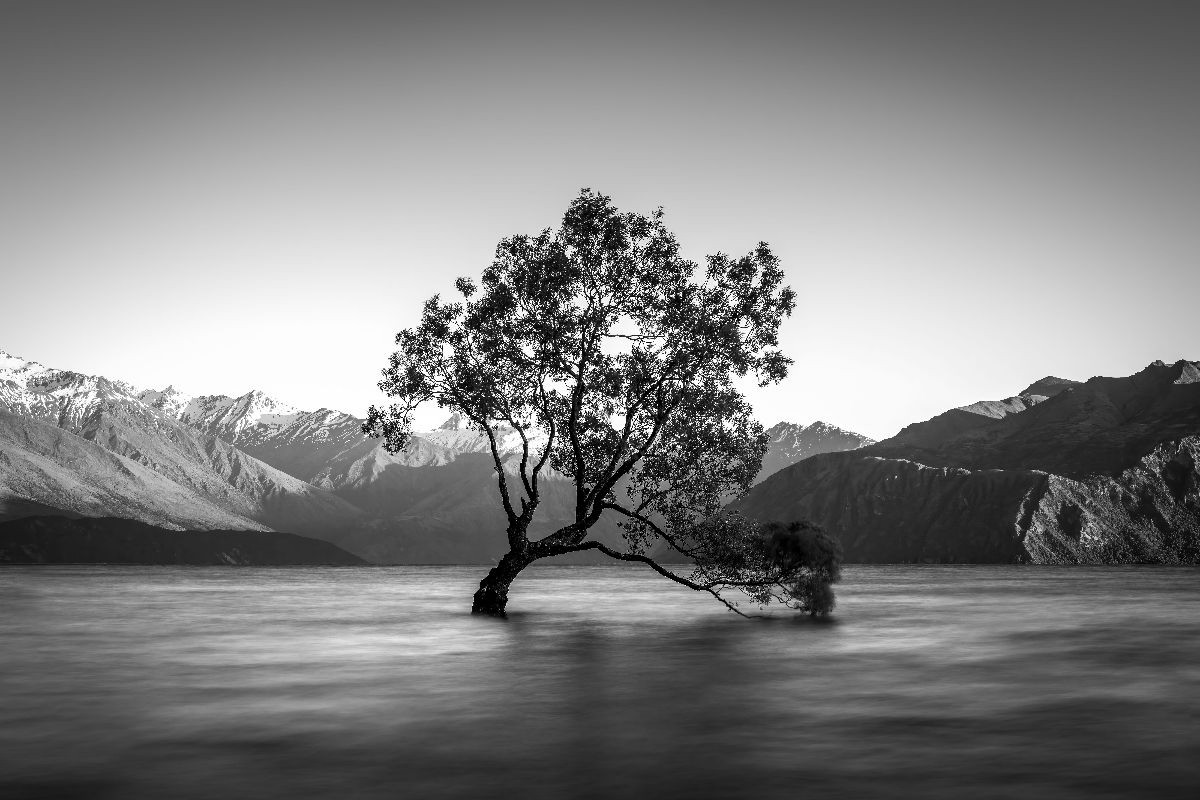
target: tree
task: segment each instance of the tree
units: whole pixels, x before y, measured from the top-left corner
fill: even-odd
[[[645,563],[668,579],[711,594],[736,611],[724,592],[739,589],[759,604],[777,600],[815,614],[830,610],[840,554],[834,541],[811,525],[763,527],[738,515],[720,513],[724,504],[745,493],[758,471],[768,442],[733,378],[754,375],[761,386],[782,380],[791,361],[779,351],[777,331],[795,303],[777,260],[764,242],[745,257],[709,256],[704,270],[680,256],[677,240],[665,227],[661,207],[649,216],[618,212],[608,198],[585,188],[570,204],[559,230],[503,239],[480,282],[458,278],[459,301],[427,300],[418,326],[400,332],[379,388],[398,402],[386,409],[372,407],[363,428],[395,453],[408,443],[416,407],[431,400],[462,415],[488,440],[507,528],[508,551],[482,581],[473,599],[472,612],[503,617],[511,582],[530,562],[552,556],[594,549],[615,559]],[[532,542],[528,535],[550,469],[574,485],[574,521]],[[695,561],[691,576],[678,576],[647,555],[659,539]],[[622,550],[586,537],[604,513],[617,514],[626,541]],[[521,441],[520,462],[505,469],[496,432],[511,427]]]

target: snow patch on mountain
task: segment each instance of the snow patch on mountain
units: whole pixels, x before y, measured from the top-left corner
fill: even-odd
[[[207,395],[193,396],[185,395],[168,386],[165,390],[145,390],[138,395],[141,401],[196,429],[217,437],[228,443],[237,445],[269,438],[298,420],[305,412],[269,397],[257,389],[237,397],[222,395]]]
[[[857,449],[875,443],[872,439],[821,421],[817,421],[809,425],[785,422],[778,423],[767,430],[768,440],[768,450],[764,456],[761,469],[755,480],[755,484],[781,469],[816,454]]]
[[[0,410],[55,424],[61,427],[79,426],[98,409],[108,404],[135,400],[137,389],[128,383],[99,376],[90,376],[72,371],[56,369],[0,351]]]
[[[46,504],[73,510],[69,504],[79,486],[127,486],[120,495],[137,499],[123,506],[112,492],[96,495],[99,505],[109,504],[117,513],[157,524],[173,518],[175,504],[181,508],[176,524],[193,524],[202,518],[220,522],[220,527],[231,527],[235,516],[258,527],[268,526],[304,532],[307,528],[329,529],[364,517],[363,512],[342,500],[252,456],[187,418],[234,430],[280,428],[301,413],[256,391],[239,398],[211,398],[187,396],[173,389],[143,391],[126,382],[55,369],[5,353],[0,360],[0,409],[28,422],[46,423],[121,458],[109,461],[78,458],[69,465],[45,466],[44,454],[24,455],[19,463],[0,451],[0,495],[44,502],[61,494],[60,502]],[[140,474],[129,484],[125,461],[135,462],[161,478]],[[92,503],[86,511],[91,514],[100,506]],[[200,514],[196,502],[210,507]],[[11,436],[6,451],[17,447]],[[150,488],[137,492],[133,484]],[[207,417],[196,409],[214,412]]]

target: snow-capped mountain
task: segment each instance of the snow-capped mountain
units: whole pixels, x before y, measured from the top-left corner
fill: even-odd
[[[269,438],[301,417],[303,412],[269,397],[257,389],[235,398],[222,395],[191,396],[183,394],[169,386],[162,391],[146,390],[138,393],[138,400],[159,409],[194,428],[222,439],[232,444],[240,444]]]
[[[360,418],[327,409],[296,412],[293,407],[252,392],[239,398],[213,397],[204,405],[193,402],[174,404],[180,420],[215,434],[278,469],[332,493],[376,515],[437,523],[453,530],[502,530],[505,522],[498,498],[487,438],[460,414],[454,413],[437,429],[414,433],[402,452],[389,454],[379,441],[363,436]],[[759,479],[812,454],[857,448],[874,442],[868,438],[818,421],[808,426],[781,422],[768,431],[771,440]],[[573,520],[573,495],[568,486],[549,471],[542,485],[543,501],[535,526],[550,530]],[[510,428],[496,427],[497,444],[508,469],[515,472],[522,451],[520,434]],[[601,535],[619,541],[614,519],[602,525]],[[538,449],[545,440],[542,434],[531,434],[531,446]]]
[[[756,484],[780,469],[817,454],[857,449],[875,443],[872,439],[821,421],[817,421],[809,425],[781,422],[766,430],[769,437],[768,450],[763,459],[762,467],[755,480]]]
[[[503,529],[506,523],[498,498],[489,445],[485,436],[456,414],[432,431],[416,432],[401,453],[388,453],[379,441],[361,433],[362,419],[331,409],[302,411],[253,391],[237,398],[215,396],[177,401],[166,391],[141,393],[143,398],[160,405],[164,413],[173,409],[180,422],[213,434],[269,465],[337,496],[375,516],[441,526],[458,531],[487,532]],[[574,518],[568,494],[549,473],[543,483],[544,498],[540,526],[554,528]],[[521,451],[520,435],[510,428],[495,428],[499,449],[510,470],[515,470]],[[540,437],[534,436],[533,446],[540,444]]]
[[[0,497],[29,500],[82,515],[113,514],[171,527],[271,528],[316,533],[349,524],[365,516],[362,511],[327,492],[283,472],[139,399],[142,393],[128,383],[56,369],[0,352],[0,412],[6,412],[0,478]],[[79,490],[79,486],[101,487],[100,493]],[[113,497],[123,497],[126,503],[114,505]]]
[[[99,376],[89,376],[66,370],[48,368],[39,363],[21,358],[0,350],[0,409],[65,427],[82,424],[83,419],[92,411],[108,402],[127,398],[136,391],[131,385]]]
[[[85,516],[122,516],[165,527],[286,530],[328,539],[376,562],[441,563],[483,563],[501,555],[503,521],[484,437],[456,423],[415,437],[404,452],[392,455],[360,432],[362,420],[327,408],[305,413],[253,391],[237,398],[185,394],[174,389],[147,390],[107,378],[57,369],[0,352],[0,518],[52,513]],[[502,436],[511,448],[511,431]]]
[[[402,453],[389,454],[378,440],[367,438],[361,431],[362,419],[326,408],[305,412],[254,390],[236,398],[219,395],[189,397],[168,388],[141,392],[138,398],[191,427],[210,434],[301,480],[337,493],[356,493],[381,480],[389,486],[404,470],[446,466],[464,456],[488,457],[481,475],[489,486],[493,486],[488,440],[457,412],[435,430],[415,433]],[[512,428],[496,427],[498,449],[512,471],[521,455],[521,436]],[[383,499],[387,492],[376,486],[379,501],[367,504],[376,511],[380,501],[393,513],[401,513],[412,505],[405,489],[393,498]],[[531,435],[531,445],[537,448],[544,440],[543,435]],[[412,486],[413,478],[398,479],[403,486]]]
[[[363,420],[348,414],[326,408],[306,412],[254,390],[238,397],[220,395],[186,396],[168,387],[162,391],[146,390],[139,393],[139,399],[195,429],[211,434],[295,476],[320,485],[329,485],[330,476],[339,472],[335,465],[358,461],[366,454],[363,445],[385,454],[379,460],[379,464],[401,464],[412,467],[443,466],[465,453],[488,454],[488,440],[457,412],[435,430],[414,433],[412,440],[402,453],[386,454],[378,441],[366,437],[361,431]],[[515,463],[521,452],[520,435],[510,428],[496,427],[497,443],[502,456]],[[535,433],[530,439],[534,447],[545,438]]]
[[[370,560],[390,562],[485,562],[501,554],[504,524],[487,438],[456,413],[435,430],[415,433],[403,451],[393,454],[362,434],[360,418],[327,408],[305,411],[254,390],[238,397],[187,394],[174,388],[142,389],[118,380],[54,369],[0,352],[0,411],[11,415],[0,421],[0,517],[59,510],[85,516],[123,516],[169,527],[272,528],[326,538]],[[771,429],[771,447],[764,461],[763,476],[812,453],[862,446],[870,440],[822,423],[806,426],[781,423]],[[543,482],[543,502],[534,529],[551,530],[574,519],[573,491],[551,472]],[[519,433],[499,426],[493,430],[507,469],[514,470],[522,452]],[[613,521],[601,522],[596,535],[614,545],[620,538]],[[536,449],[545,440],[535,433],[531,443]]]

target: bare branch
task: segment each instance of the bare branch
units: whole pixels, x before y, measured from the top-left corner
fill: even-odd
[[[576,552],[592,549],[596,549],[612,558],[630,562],[644,563],[660,574],[675,582],[697,591],[703,591],[709,593],[723,604],[730,610],[748,619],[752,616],[745,613],[720,595],[717,590],[709,586],[695,583],[672,572],[648,557],[640,554],[621,553],[612,549],[597,541],[592,540],[579,544],[563,552]]]

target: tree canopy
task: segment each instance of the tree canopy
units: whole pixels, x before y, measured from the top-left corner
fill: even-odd
[[[739,589],[761,604],[775,599],[815,613],[829,610],[833,599],[827,585],[837,578],[837,544],[810,526],[766,527],[720,510],[747,490],[759,469],[768,441],[734,379],[752,376],[763,386],[783,379],[791,362],[778,348],[778,328],[795,304],[777,259],[764,242],[742,258],[711,254],[703,267],[684,258],[659,209],[648,215],[618,212],[608,197],[585,189],[569,205],[559,229],[503,239],[480,279],[458,278],[456,299],[429,298],[417,326],[400,332],[379,387],[397,402],[386,409],[372,407],[363,431],[382,438],[393,453],[404,447],[412,433],[414,409],[429,400],[459,413],[486,438],[496,471],[499,500],[507,519],[508,552],[481,584],[472,610],[503,615],[509,584],[522,568],[538,558],[594,549],[621,560],[640,561],[679,583],[711,593],[736,610],[724,592]],[[532,542],[527,534],[551,472],[574,485],[574,521]],[[663,567],[648,555],[660,539],[694,561],[696,569],[686,579]],[[588,537],[589,531],[606,512],[619,516],[625,542],[620,550]],[[522,443],[519,463],[506,469],[497,435],[510,428]]]

